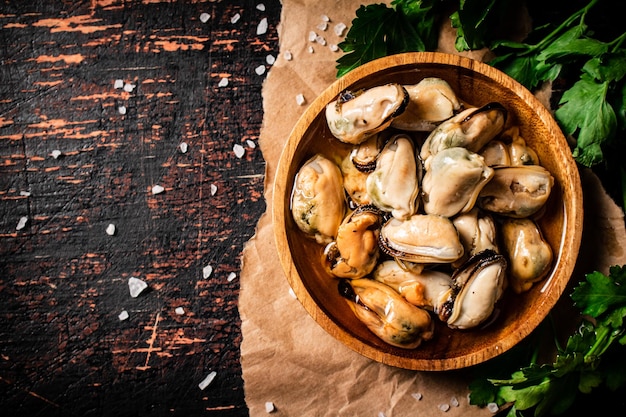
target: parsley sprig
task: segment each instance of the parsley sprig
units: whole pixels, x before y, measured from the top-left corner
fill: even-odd
[[[586,275],[586,279],[575,288],[571,296],[574,303],[588,319],[584,321],[576,332],[570,336],[564,348],[558,347],[555,361],[550,364],[540,364],[532,357],[531,364],[511,374],[510,378],[500,379],[478,379],[471,384],[470,404],[482,406],[494,402],[508,411],[508,417],[531,415],[536,417],[552,414],[559,414],[570,408],[579,393],[589,393],[595,388],[603,386],[613,391],[626,385],[626,359],[623,354],[623,347],[626,342],[626,266],[612,266],[608,276],[596,271]]]

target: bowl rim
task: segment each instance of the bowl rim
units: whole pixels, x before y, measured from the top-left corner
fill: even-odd
[[[500,355],[513,347],[531,333],[546,316],[534,315],[514,336],[509,335],[494,344],[477,351],[452,358],[422,359],[404,357],[383,352],[357,339],[325,313],[314,301],[299,275],[289,247],[283,202],[286,194],[290,195],[287,173],[301,136],[296,132],[304,132],[329,102],[335,99],[343,90],[366,77],[383,69],[424,64],[433,64],[463,68],[490,78],[529,104],[544,124],[554,132],[558,150],[561,155],[566,174],[571,180],[565,185],[571,192],[572,200],[568,205],[572,210],[564,209],[564,228],[572,228],[573,232],[563,236],[560,241],[559,255],[554,264],[559,262],[564,250],[574,258],[561,269],[554,268],[554,273],[542,284],[545,288],[557,272],[562,278],[556,281],[560,285],[550,292],[557,294],[542,302],[547,314],[554,306],[564,291],[573,273],[581,242],[583,218],[582,189],[579,172],[561,129],[550,112],[531,92],[505,73],[487,64],[467,57],[439,52],[410,52],[383,57],[359,66],[335,81],[314,99],[295,124],[282,150],[277,167],[272,192],[272,218],[275,241],[281,265],[288,281],[297,298],[314,321],[333,337],[351,349],[368,358],[384,364],[412,370],[437,371],[460,369],[480,363]]]

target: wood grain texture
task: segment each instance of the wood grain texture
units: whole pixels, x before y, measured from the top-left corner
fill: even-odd
[[[266,55],[279,53],[276,28],[281,14],[278,0],[263,1],[266,10],[257,9],[258,2],[191,2],[98,0],[67,2],[1,2],[0,7],[0,299],[0,407],[11,415],[115,416],[136,415],[247,415],[239,360],[240,326],[237,304],[241,252],[265,206],[263,198],[264,160],[255,145],[262,121],[261,85],[265,76],[256,74],[255,67],[266,64]],[[127,281],[132,275],[147,282],[150,288],[135,299],[129,295]],[[218,376],[204,391],[197,385],[213,370]],[[267,33],[257,34],[257,25],[265,17],[270,25]],[[237,143],[246,150],[241,159],[232,150]],[[203,268],[210,264],[214,272],[204,279]],[[152,194],[154,184],[164,187],[163,193]],[[115,235],[106,234],[108,224],[115,224]],[[115,80],[123,80],[128,88],[115,88]],[[24,228],[16,229],[21,217],[28,218]],[[202,12],[211,14],[207,23],[199,20]],[[129,313],[127,321],[117,319],[122,310]],[[228,86],[219,87],[220,79],[228,78]],[[185,154],[179,146],[183,141],[189,145]]]

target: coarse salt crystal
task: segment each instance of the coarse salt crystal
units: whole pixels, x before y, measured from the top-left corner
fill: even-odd
[[[210,18],[210,14],[205,12],[200,14],[200,20],[202,23],[206,23]]]
[[[124,310],[118,315],[118,319],[121,321],[123,321],[129,318],[129,313],[125,310]]]
[[[175,309],[175,313],[178,315],[184,315],[185,313],[185,311],[183,307],[178,307]]]
[[[450,405],[454,407],[459,407],[460,404],[459,403],[458,399],[456,397],[452,397],[450,401]]]
[[[275,62],[275,57],[273,55],[269,54],[266,57],[266,63],[270,65],[273,65]]]
[[[378,412],[378,417],[386,417],[385,413],[381,411]]]
[[[116,79],[114,83],[114,87],[115,89],[119,89],[123,88],[124,84],[124,81],[121,79]]]
[[[211,265],[208,265],[203,268],[203,278],[206,279],[210,277],[213,271],[213,269]]]
[[[308,35],[308,41],[313,42],[315,41],[318,35],[314,31],[310,31]]]
[[[148,286],[146,282],[142,280],[135,277],[130,277],[128,281],[128,284],[131,297],[135,298],[143,292]]]
[[[182,153],[186,153],[188,150],[188,144],[186,142],[182,142],[179,144],[179,148]]]
[[[28,191],[20,191],[20,196],[22,196],[27,197],[31,195],[32,194]]]
[[[301,94],[296,95],[296,103],[299,105],[303,105],[305,103],[305,99],[303,95],[303,94],[299,93]]]
[[[127,83],[123,85],[123,90],[127,92],[132,92],[136,86],[136,85],[128,83]]]
[[[264,4],[263,3],[259,3],[258,5],[257,3],[256,9],[261,11],[265,11],[266,9]]]
[[[118,112],[123,115],[125,115],[127,111],[126,107],[122,105],[118,107]]]
[[[51,152],[51,156],[55,159],[58,159],[62,154],[63,153],[59,150],[54,150]]]
[[[212,196],[216,194],[217,190],[217,186],[213,184],[211,184],[210,187],[210,192]]]
[[[322,31],[326,31],[328,27],[328,23],[326,22],[322,22],[316,26],[316,28]]]
[[[18,222],[16,226],[16,230],[20,230],[24,229],[28,221],[28,217],[26,216],[22,216],[18,221]]]
[[[316,38],[316,42],[321,45],[324,46],[326,45],[326,41],[324,37],[320,36],[317,36]]]
[[[203,390],[209,386],[216,376],[217,373],[215,371],[211,371],[198,385],[198,387],[202,390]]]
[[[448,404],[439,404],[438,406],[439,410],[443,412],[447,412],[450,408],[450,405]]]
[[[236,277],[236,273],[232,272],[228,275],[227,280],[228,282],[232,282]]]
[[[285,59],[285,60],[290,61],[291,61],[293,57],[291,52],[289,51],[285,51],[283,55]]]
[[[265,73],[266,69],[264,65],[260,65],[255,68],[255,71],[257,75],[261,75]]]
[[[235,155],[237,158],[241,158],[244,156],[245,152],[245,148],[239,144],[235,144],[233,147],[233,151]]]
[[[330,18],[326,15],[325,14],[321,15],[321,17],[322,21],[327,22],[331,21],[330,20]]]
[[[224,77],[222,78],[221,78],[218,84],[218,87],[225,87],[227,86],[229,82],[228,78]]]
[[[233,23],[233,24],[237,22],[241,17],[242,16],[238,13],[236,13],[231,19],[231,23]]]
[[[164,192],[164,187],[160,185],[156,184],[158,185],[154,185],[151,190],[152,194],[157,195],[155,194],[159,194],[163,192]]]
[[[266,413],[271,413],[275,411],[275,405],[273,404],[274,403],[269,401],[265,403],[265,409]]]
[[[492,402],[487,404],[487,408],[490,412],[494,413],[498,412],[499,408],[497,404],[498,403]]]
[[[314,53],[314,49],[313,46],[309,46],[307,49],[309,53]]]
[[[116,230],[116,228],[114,224],[109,224],[106,229],[106,234],[110,236],[112,236],[115,234]]]
[[[421,393],[417,392],[416,393],[412,393],[411,395],[415,400],[420,401],[423,397]]]
[[[339,49],[338,45],[336,44],[329,44],[329,49],[333,52],[337,52]]]
[[[252,149],[256,148],[256,143],[253,141],[249,139],[247,141],[246,139],[246,144]]]
[[[338,36],[342,36],[344,32],[347,27],[343,22],[339,23],[334,26],[334,33]]]
[[[256,30],[256,34],[258,35],[265,34],[267,31],[268,27],[268,23],[267,18],[263,18],[259,23]]]

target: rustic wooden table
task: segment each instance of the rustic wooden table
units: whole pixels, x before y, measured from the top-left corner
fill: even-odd
[[[279,0],[211,1],[122,0],[30,1],[7,0],[0,4],[0,288],[0,406],[3,415],[88,416],[198,415],[247,416],[239,354],[241,335],[238,308],[240,255],[266,205],[263,198],[264,160],[256,145],[262,121],[261,85],[278,51],[277,26],[281,8]],[[132,276],[144,281],[149,287],[134,299],[127,283]],[[216,377],[205,389],[198,386],[214,371]]]

